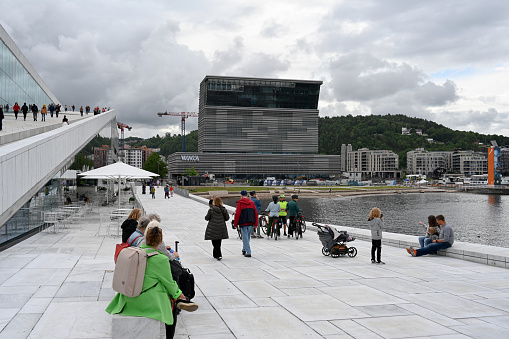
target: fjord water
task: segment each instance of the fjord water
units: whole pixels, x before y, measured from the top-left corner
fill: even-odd
[[[443,214],[449,224],[453,227],[455,234],[455,240],[509,248],[509,196],[497,195],[487,195],[463,193],[416,193],[410,194],[369,195],[350,197],[300,197],[299,206],[304,212],[306,220],[322,223],[368,229],[367,220],[371,208],[379,206],[384,216],[385,231],[390,232],[411,235],[424,235],[424,228],[418,224],[419,220],[426,224],[428,215],[434,215]],[[235,206],[236,199],[224,199],[225,204]],[[262,205],[264,210],[271,200],[262,198]]]

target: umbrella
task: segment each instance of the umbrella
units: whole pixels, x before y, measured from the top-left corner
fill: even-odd
[[[120,193],[121,195],[120,185],[121,179],[127,180],[128,179],[141,179],[155,177],[159,175],[124,163],[119,161],[119,162],[106,166],[101,167],[90,171],[80,173],[79,175],[86,178],[95,179],[119,179],[119,208],[120,206]]]

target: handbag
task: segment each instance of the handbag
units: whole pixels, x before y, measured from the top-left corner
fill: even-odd
[[[126,248],[131,246],[138,238],[142,237],[142,235],[140,235],[135,238],[134,238],[130,244],[128,243],[126,243],[116,244],[115,252],[114,257],[114,261],[116,265],[117,259],[121,251]]]

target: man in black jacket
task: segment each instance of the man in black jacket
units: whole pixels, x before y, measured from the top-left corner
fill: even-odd
[[[31,107],[33,115],[34,121],[37,121],[37,114],[39,110],[36,104],[34,103]]]
[[[28,111],[28,106],[26,104],[25,102],[21,108],[24,118],[24,121],[26,121],[26,119]]]

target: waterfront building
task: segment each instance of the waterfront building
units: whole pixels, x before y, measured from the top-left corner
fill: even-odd
[[[349,144],[348,145],[342,144],[341,149],[341,171],[344,172],[347,170],[347,154],[352,151],[352,146],[353,145]]]
[[[206,76],[200,85],[198,152],[229,153],[301,154],[316,154],[318,150],[318,103],[321,81],[271,79]]]
[[[432,176],[434,171],[438,168],[442,168],[448,171],[452,171],[452,156],[453,152],[441,151],[436,151],[432,152],[428,151],[423,148],[419,148],[412,151],[407,152],[407,165],[406,172],[409,173],[425,174],[428,178]]]
[[[190,153],[175,153],[169,156],[169,173],[173,176],[185,175],[187,169],[194,167],[199,174],[212,173],[219,178],[230,177],[234,178],[263,179],[268,176],[281,177],[303,177],[326,176],[340,172],[340,155],[318,155],[318,104],[321,81],[233,77],[221,76],[206,76],[200,84],[198,134],[198,152]]]
[[[470,151],[457,151],[452,153],[452,172],[462,174],[466,176],[486,174],[488,173],[488,159],[486,154],[478,152]]]
[[[401,177],[401,172],[398,168],[399,164],[399,156],[391,150],[370,150],[366,148],[362,148],[356,151],[351,151],[347,153],[347,172],[352,173],[360,173],[363,179],[373,178],[388,179],[396,179]]]
[[[48,121],[43,124],[33,123],[22,129],[13,129],[5,128],[0,133],[0,171],[1,175],[0,206],[0,249],[7,247],[29,235],[42,229],[45,224],[44,216],[46,212],[62,204],[64,198],[60,177],[74,161],[74,156],[94,137],[105,127],[111,127],[112,140],[118,140],[115,109],[96,116],[77,118],[69,125],[62,126],[60,121]],[[14,122],[12,107],[16,101],[20,106],[24,103],[41,105],[60,102],[47,86],[1,25],[0,26],[0,105],[10,105],[3,124],[23,124],[23,119]]]
[[[132,167],[142,168],[148,158],[152,153],[156,152],[160,152],[160,148],[149,148],[145,146],[136,146],[124,145],[124,148],[119,148],[120,155],[123,153],[124,162],[129,165],[134,166]],[[110,145],[103,145],[100,147],[94,147],[94,168],[97,168],[109,165],[115,162],[113,159],[113,152]]]
[[[506,177],[509,176],[509,148],[505,147],[501,147],[500,150],[501,154],[500,155],[500,164],[502,171],[502,175]]]

